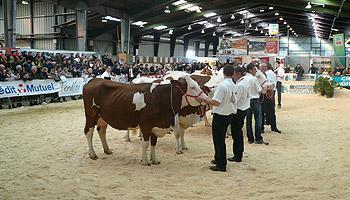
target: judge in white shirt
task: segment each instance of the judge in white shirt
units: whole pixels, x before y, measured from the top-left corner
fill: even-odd
[[[225,140],[226,134],[227,129],[232,120],[233,115],[237,113],[237,105],[236,96],[237,88],[232,79],[234,72],[234,68],[230,65],[226,65],[223,69],[224,79],[217,87],[215,91],[212,99],[208,98],[204,99],[204,98],[197,97],[197,101],[206,103],[213,106],[213,113],[212,130],[213,140],[215,152],[214,160],[210,162],[215,165],[210,167],[211,170],[225,172],[227,163],[226,146]]]
[[[281,64],[278,62],[276,62],[276,67],[275,72],[277,76],[277,82],[276,86],[278,99],[278,107],[280,110],[281,106],[281,96],[282,86],[282,82],[284,78],[285,74],[285,71]]]
[[[266,116],[267,125],[268,123],[271,127],[271,130],[278,133],[282,133],[281,132],[277,127],[276,123],[275,104],[275,95],[276,87],[274,87],[272,91],[270,91],[265,94],[263,94],[262,108],[262,132],[264,132],[264,129],[265,117]],[[270,63],[262,63],[260,66],[262,72],[265,74],[268,81],[270,83],[274,86],[276,86],[277,82],[276,74],[272,71],[272,67]]]
[[[233,115],[233,118],[231,122],[231,133],[233,141],[233,157],[229,158],[228,157],[228,161],[235,162],[241,162],[244,150],[243,133],[242,129],[244,125],[244,118],[245,120],[247,110],[250,108],[249,90],[250,84],[249,79],[245,79],[245,72],[243,68],[239,66],[234,66],[234,73],[233,78],[236,83],[237,89],[236,99],[237,103],[237,113]]]
[[[246,122],[246,127],[248,139],[248,142],[251,144],[255,142],[255,144],[269,144],[266,142],[264,142],[263,138],[261,135],[261,129],[262,117],[261,104],[259,99],[262,88],[258,81],[259,80],[255,77],[257,70],[256,66],[257,67],[256,63],[252,62],[253,63],[248,64],[246,68],[247,72],[248,72],[246,76],[245,77],[249,82],[249,89],[250,107],[247,111]],[[253,135],[252,122],[252,117],[254,114],[255,124],[255,135]]]

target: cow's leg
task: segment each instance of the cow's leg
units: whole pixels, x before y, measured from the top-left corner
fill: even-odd
[[[150,159],[151,157],[151,163],[155,165],[157,165],[161,163],[157,160],[155,150],[157,141],[157,137],[153,134],[151,136],[151,154]]]
[[[184,136],[185,130],[183,127],[180,127],[180,133],[179,131],[180,137],[180,142],[181,150],[188,150],[188,149],[185,144]]]
[[[210,124],[208,119],[206,115],[204,115],[203,118],[204,122],[206,127],[211,127],[211,124]]]
[[[177,128],[175,131],[174,129],[174,134],[176,141],[176,153],[178,154],[182,154],[183,152],[181,151],[181,147],[179,137],[180,139],[180,133],[178,132],[180,132]]]
[[[126,142],[130,142],[130,133],[129,129],[128,129],[125,134],[125,140]]]
[[[142,153],[141,164],[146,166],[150,166],[151,165],[148,159],[147,155],[147,151],[149,144],[149,136],[148,134],[144,134],[144,135],[142,138]],[[146,135],[148,135],[148,137],[145,136]]]
[[[94,129],[94,127],[90,128],[89,128],[88,132],[86,134],[87,141],[88,143],[89,153],[89,157],[94,160],[98,159],[97,158],[97,156],[94,150],[92,145],[92,141]]]
[[[106,135],[107,123],[103,120],[100,118],[97,123],[97,130],[99,134],[100,139],[104,150],[104,153],[109,155],[112,154],[112,150],[111,152],[106,141]]]

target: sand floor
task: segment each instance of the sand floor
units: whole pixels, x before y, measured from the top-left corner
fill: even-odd
[[[139,164],[141,147],[137,136],[132,136],[130,144],[124,141],[123,132],[108,128],[107,133],[107,140],[114,154],[108,156],[103,153],[102,146],[96,130],[93,141],[98,158],[95,162],[88,157],[86,139],[83,133],[84,121],[83,109],[81,100],[64,103],[9,110],[0,110],[0,199],[128,199],[132,200],[171,199],[294,199],[315,199],[319,200],[338,199],[350,199],[350,90],[336,91],[335,98],[329,99],[316,95],[283,95],[283,109],[277,111],[279,129],[283,131],[282,135],[272,134],[267,126],[264,137],[271,145],[245,144],[245,153],[242,164],[228,163],[228,173],[213,172],[208,169],[213,152],[211,129],[199,124],[187,130],[186,137],[188,149],[182,156],[175,153],[175,141],[173,135],[168,135],[158,141],[157,155],[162,164],[155,166],[143,166]],[[227,148],[230,157],[232,150],[232,138],[227,138]]]

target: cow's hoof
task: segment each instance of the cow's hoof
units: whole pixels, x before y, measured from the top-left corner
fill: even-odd
[[[149,161],[145,162],[141,160],[141,162],[140,160],[141,165],[146,166],[150,166],[152,165],[148,162]]]
[[[177,149],[176,154],[181,155],[179,154],[183,154],[184,153],[180,150],[178,150]]]
[[[109,150],[103,152],[108,155],[114,154],[113,153],[113,152]]]
[[[150,162],[154,165],[159,165],[161,163],[158,161],[152,161]]]
[[[96,154],[89,154],[89,156],[92,160],[96,160],[98,158]]]
[[[187,150],[189,149],[185,146],[181,147],[182,150]]]

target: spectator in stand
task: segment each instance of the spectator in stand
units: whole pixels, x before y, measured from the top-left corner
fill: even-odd
[[[343,73],[344,70],[339,64],[335,70],[334,68],[333,75],[337,76],[341,76]]]
[[[69,72],[67,67],[64,67],[61,73],[61,75],[66,77],[67,78],[71,78],[74,76]]]
[[[292,71],[291,66],[289,63],[285,69],[285,73],[290,73]]]
[[[103,73],[102,73],[101,77],[102,79],[111,80],[112,76],[111,75],[111,68],[109,65]]]
[[[315,68],[313,63],[312,65],[311,63],[311,66],[308,71],[308,73],[312,74],[316,74],[317,70],[316,66]]]
[[[49,78],[48,69],[49,68],[43,67],[41,70],[41,79],[48,79]]]
[[[5,66],[1,64],[0,67],[0,81],[7,81],[8,77]]]
[[[347,66],[343,73],[343,75],[345,75],[349,76],[350,75],[350,71],[349,66]]]
[[[298,63],[295,69],[295,72],[297,75],[296,81],[301,81],[304,73],[304,71],[303,67],[299,64]]]

